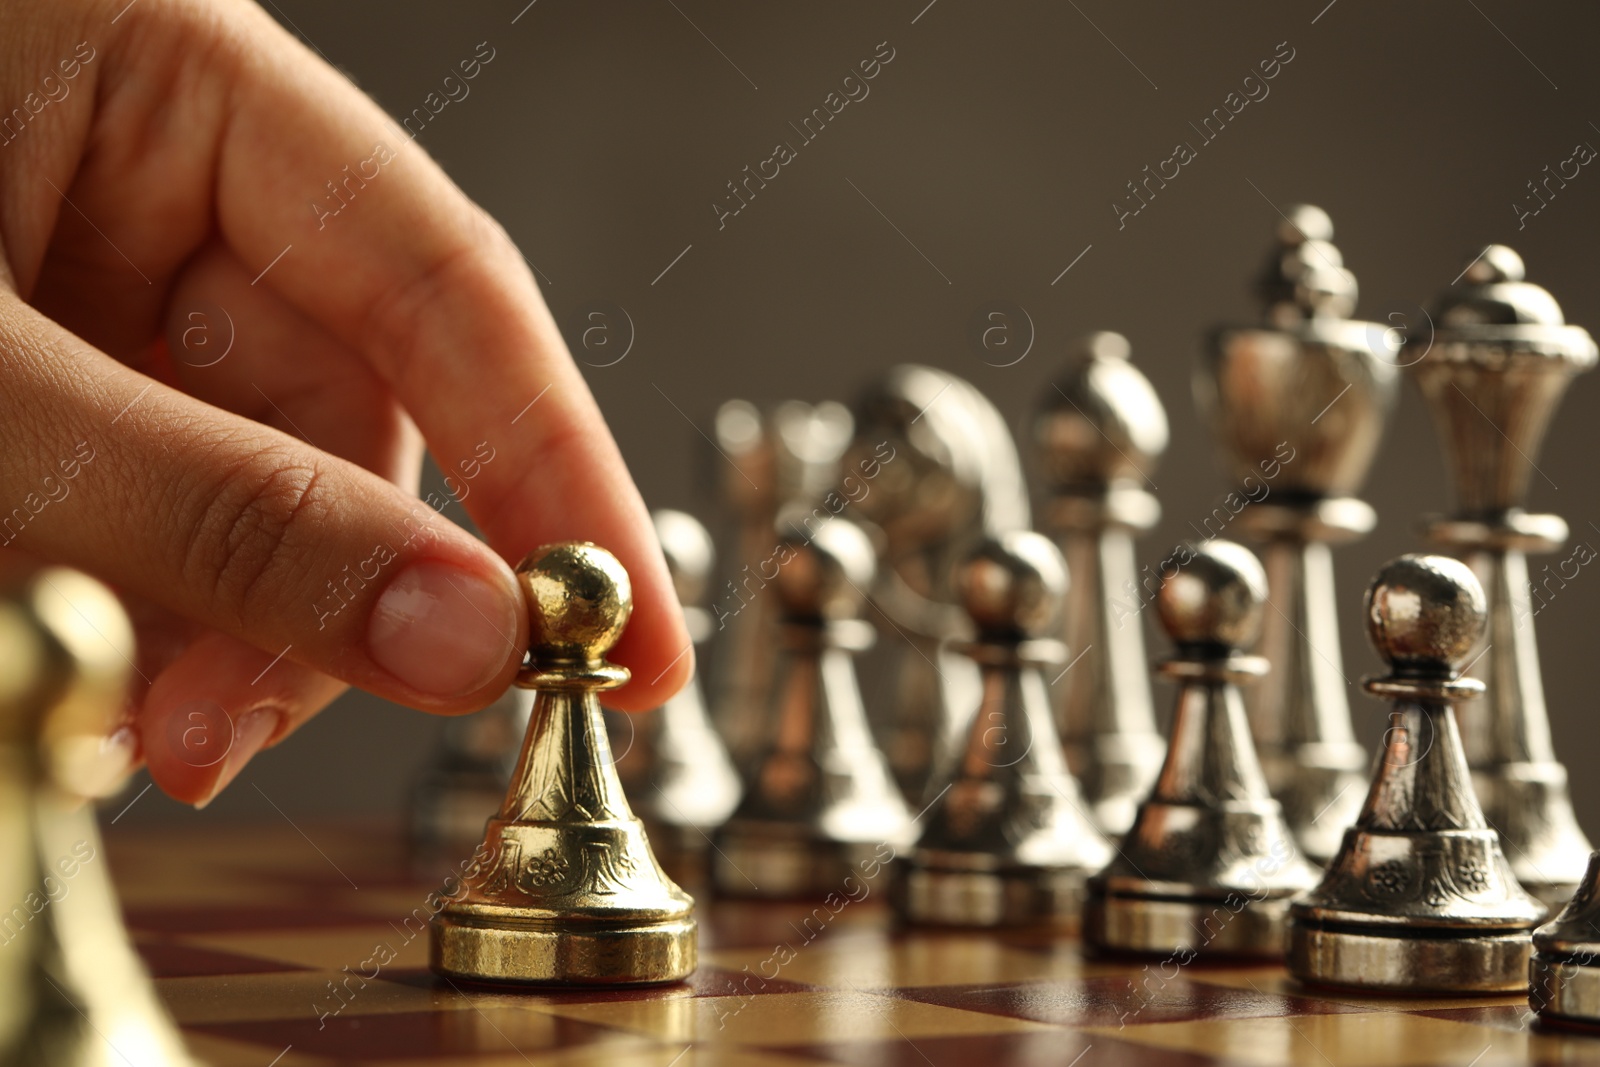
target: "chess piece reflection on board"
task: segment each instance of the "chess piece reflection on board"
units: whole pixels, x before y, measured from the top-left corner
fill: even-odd
[[[1128,607],[1128,591],[1139,587],[1133,535],[1152,529],[1162,515],[1159,503],[1144,487],[1168,441],[1165,411],[1147,379],[1130,363],[1128,341],[1118,333],[1100,332],[1086,337],[1064,376],[1045,391],[1034,425],[1036,449],[1048,496],[1040,523],[1060,544],[1071,578],[1061,629],[1072,665],[1059,680],[1058,723],[1073,774],[1079,779],[1091,815],[1102,832],[1116,836],[1126,832],[1163,759],[1166,746],[1155,725],[1143,631]]]
[[[627,573],[611,553],[587,542],[568,542],[542,547],[516,568],[530,617],[530,652],[516,684],[535,692],[527,734],[500,811],[487,823],[480,860],[430,925],[430,966],[443,976],[482,982],[561,985],[631,984],[682,980],[697,966],[697,942],[693,900],[660,870],[640,820],[630,810],[612,760],[598,693],[625,683],[629,672],[604,660],[632,614],[632,589]]]
[[[16,910],[6,918],[7,943],[0,952],[0,1060],[7,1067],[189,1067],[192,1063],[123,927],[90,802],[118,788],[127,768],[105,766],[101,742],[119,716],[134,648],[131,625],[112,592],[82,573],[49,567],[21,580],[9,579],[0,600],[0,799],[0,902],[33,918],[14,931]],[[70,877],[71,891],[58,896],[49,888]]]
[[[954,584],[978,636],[958,648],[981,668],[981,701],[967,716],[960,748],[949,755],[929,788],[934,797],[921,817],[921,833],[915,848],[895,869],[894,899],[900,914],[913,923],[964,926],[1041,925],[1076,926],[1082,904],[1084,879],[1107,862],[1111,850],[1087,816],[1077,784],[1067,767],[1055,727],[1042,668],[1059,669],[1066,659],[1062,643],[1045,636],[1057,619],[1068,579],[1061,555],[1044,535],[1024,531],[982,541],[960,564]]]
[[[1257,639],[1266,593],[1266,579],[1258,560],[1241,545],[1216,539],[1196,545],[1181,545],[1168,555],[1156,603],[1162,624],[1174,644],[1174,653],[1159,670],[1178,686],[1165,762],[1109,865],[1091,880],[1084,920],[1084,941],[1102,951],[1173,955],[1185,963],[1197,956],[1281,957],[1289,899],[1315,883],[1315,870],[1301,857],[1278,802],[1269,793],[1250,733],[1239,686],[1266,673],[1264,660],[1241,652]]]
[[[1546,910],[1519,885],[1474,792],[1452,705],[1482,693],[1483,683],[1460,675],[1461,666],[1481,639],[1487,613],[1485,594],[1470,568],[1447,556],[1407,555],[1379,570],[1365,597],[1365,621],[1372,644],[1391,670],[1363,683],[1369,694],[1392,702],[1389,725],[1363,808],[1315,891],[1292,905],[1288,968],[1297,978],[1313,984],[1399,992],[1488,993],[1527,988],[1531,932]]]
[[[1381,325],[1351,320],[1358,287],[1332,240],[1332,222],[1320,208],[1297,204],[1277,224],[1277,241],[1258,287],[1265,306],[1262,325],[1223,328],[1214,333],[1194,385],[1239,484],[1231,498],[1249,502],[1238,514],[1239,529],[1261,545],[1270,590],[1259,650],[1273,668],[1247,699],[1251,724],[1272,793],[1281,801],[1300,848],[1311,860],[1327,862],[1357,810],[1368,757],[1353,735],[1342,661],[1330,546],[1363,537],[1376,525],[1375,510],[1352,495],[1359,489],[1375,456],[1398,386],[1397,334]],[[1222,532],[1234,508],[1202,520],[1208,537]]]
[[[617,771],[633,808],[646,825],[656,857],[675,881],[692,885],[702,878],[712,833],[726,821],[740,798],[740,781],[722,741],[709,722],[698,671],[688,684],[659,708],[643,715],[609,714]],[[699,605],[713,569],[714,551],[709,533],[695,518],[679,510],[659,509],[651,515],[693,641],[699,646],[713,633],[710,614]]]
[[[1410,369],[1433,412],[1454,484],[1457,513],[1428,525],[1431,539],[1469,562],[1488,594],[1488,628],[1472,672],[1487,685],[1485,696],[1465,709],[1464,738],[1468,762],[1488,821],[1500,834],[1517,879],[1533,894],[1555,909],[1570,898],[1585,870],[1591,846],[1577,824],[1568,794],[1566,768],[1555,758],[1540,671],[1527,554],[1558,550],[1567,538],[1567,525],[1559,516],[1524,512],[1537,455],[1553,413],[1572,377],[1595,366],[1598,350],[1587,330],[1565,323],[1560,307],[1548,291],[1524,280],[1524,265],[1515,251],[1493,244],[1467,265],[1461,284],[1443,293],[1432,314],[1436,332],[1407,344]]]

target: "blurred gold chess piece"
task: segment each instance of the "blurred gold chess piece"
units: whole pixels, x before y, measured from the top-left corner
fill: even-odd
[[[131,625],[111,591],[76,571],[50,567],[0,590],[0,905],[0,1065],[7,1067],[188,1067],[190,1060],[123,928],[89,799],[114,792],[127,769],[108,758],[102,741],[116,724],[134,647]],[[49,888],[71,878],[70,890],[58,896]]]
[[[487,823],[484,843],[460,888],[432,922],[430,965],[439,974],[476,981],[583,985],[664,982],[684,979],[697,965],[697,941],[692,898],[661,872],[640,821],[630,810],[614,765],[597,693],[626,683],[629,673],[603,659],[623,632],[633,607],[629,575],[611,553],[590,543],[570,542],[542,547],[516,569],[530,615],[529,657],[516,682],[536,695],[520,757],[500,812]]]

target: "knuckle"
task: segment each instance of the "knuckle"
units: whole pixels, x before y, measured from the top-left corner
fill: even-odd
[[[250,457],[211,486],[193,525],[184,563],[188,579],[208,592],[217,609],[239,621],[253,615],[267,597],[267,590],[297,586],[296,576],[318,544],[314,533],[328,513],[318,468],[298,457],[266,452]]]

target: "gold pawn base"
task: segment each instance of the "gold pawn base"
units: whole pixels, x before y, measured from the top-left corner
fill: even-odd
[[[641,984],[681,981],[694,971],[697,963],[696,921],[690,918],[650,923],[592,923],[576,929],[572,922],[500,921],[490,925],[443,913],[433,920],[429,964],[436,973],[469,981],[547,985]]]

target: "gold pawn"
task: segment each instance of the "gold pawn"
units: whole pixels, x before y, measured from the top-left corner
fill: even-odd
[[[686,978],[697,965],[697,941],[692,898],[662,872],[640,822],[630,809],[614,766],[597,693],[626,683],[630,673],[604,660],[632,614],[629,576],[612,554],[588,542],[568,542],[542,547],[524,559],[516,571],[530,610],[530,653],[515,683],[536,693],[522,752],[500,812],[488,821],[483,844],[431,926],[431,967],[442,975],[483,982],[589,985],[669,982]]]

